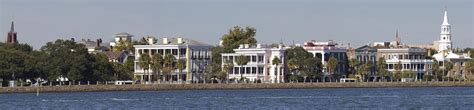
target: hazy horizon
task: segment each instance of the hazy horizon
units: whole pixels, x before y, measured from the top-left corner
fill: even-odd
[[[0,38],[3,43],[6,39],[6,34],[10,29],[11,17],[14,16],[15,29],[18,33],[18,39],[20,43],[27,43],[38,49],[47,42],[53,41],[57,39],[93,39],[101,38],[106,42],[112,41],[114,33],[125,32],[135,35],[134,40],[149,35],[157,37],[185,37],[213,45],[217,44],[220,38],[234,26],[251,26],[257,29],[256,37],[259,43],[270,43],[282,41],[287,44],[300,43],[312,40],[323,41],[332,40],[345,45],[350,42],[353,47],[373,42],[390,41],[395,40],[395,31],[398,30],[404,44],[428,44],[439,39],[440,27],[442,22],[444,6],[447,5],[448,9],[449,22],[452,27],[452,39],[454,48],[473,47],[474,39],[474,2],[469,0],[419,0],[415,1],[409,0],[386,1],[374,0],[322,0],[318,1],[302,0],[211,0],[194,1],[190,0],[137,0],[133,1],[121,0],[72,0],[68,1],[56,0],[1,0],[1,29],[2,34]]]

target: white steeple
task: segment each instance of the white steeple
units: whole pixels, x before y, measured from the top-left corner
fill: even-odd
[[[441,52],[446,51],[450,52],[451,50],[452,45],[451,38],[451,27],[449,23],[448,24],[447,9],[445,6],[443,22],[441,26],[440,39],[438,42],[439,42],[438,51]]]
[[[444,15],[444,17],[442,25],[449,25],[448,21],[447,12],[447,8],[445,8]]]

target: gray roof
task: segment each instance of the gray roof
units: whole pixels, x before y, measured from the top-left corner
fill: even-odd
[[[120,57],[122,54],[126,55],[124,51],[120,52],[116,52],[108,51],[103,53],[110,59],[108,60],[111,60],[116,59]]]
[[[121,36],[134,36],[130,34],[125,32],[121,32],[114,35],[118,36],[120,35]]]
[[[168,42],[169,42],[168,44],[164,44],[163,41],[162,37],[161,39],[157,39],[157,43],[156,41],[155,45],[182,45],[182,44],[178,44],[178,40],[177,39],[179,38],[168,38]],[[211,45],[204,43],[194,40],[185,38],[181,38],[183,39],[183,44],[191,45],[200,45],[207,46],[211,46]]]
[[[360,47],[354,50],[357,52],[367,51],[371,52],[369,51],[373,52],[377,51],[376,48],[372,47],[368,45],[365,45]]]

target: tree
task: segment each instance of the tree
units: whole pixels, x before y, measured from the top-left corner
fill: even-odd
[[[330,57],[326,65],[327,70],[328,70],[332,80],[332,75],[334,74],[334,70],[335,70],[338,64],[338,60],[335,58],[334,57]]]
[[[309,77],[313,80],[314,79],[316,79],[316,77],[321,75],[322,71],[322,66],[321,59],[314,57],[310,58],[306,58],[308,59],[304,60],[300,70],[302,73],[304,77],[304,82],[306,82],[306,78]]]
[[[395,73],[394,75],[392,72],[392,79],[396,77],[394,76],[397,76],[401,74],[402,65],[400,61],[398,63],[394,65]],[[398,78],[397,79],[398,81]]]
[[[183,80],[181,79],[182,77],[182,70],[186,68],[186,60],[184,59],[179,59],[177,62],[176,68],[178,69],[179,73],[178,77],[177,75],[178,81],[179,81]],[[207,70],[207,69],[205,66],[206,70]]]
[[[291,47],[285,51],[285,59],[289,60],[288,61],[288,66],[290,73],[294,74],[291,76],[299,76],[299,75],[303,76],[305,82],[306,80],[307,77],[315,78],[313,77],[320,73],[318,69],[320,69],[320,68],[321,62],[320,58],[314,58],[312,54],[306,51],[304,48],[300,47]]]
[[[124,64],[124,68],[125,68],[130,71],[134,71],[134,64],[135,66],[134,62],[134,58],[130,57],[128,57],[125,62]]]
[[[222,69],[221,53],[229,53],[233,52],[233,49],[237,48],[239,45],[244,44],[255,45],[257,42],[256,38],[255,40],[256,29],[252,27],[247,27],[244,29],[238,26],[236,26],[229,30],[229,32],[221,37],[222,42],[222,46],[218,46],[211,48],[211,53],[213,57],[211,57],[210,71],[214,74],[217,73],[221,74],[218,76],[222,76]]]
[[[357,73],[361,76],[362,80],[362,81],[366,81],[366,78],[371,69],[372,67],[373,69],[373,64],[371,62],[367,62],[363,64],[359,70],[359,73]]]
[[[241,80],[243,80],[243,71],[242,73],[243,67],[245,64],[246,66],[249,61],[248,57],[243,55],[241,55],[237,57],[236,60],[237,65],[241,66],[240,67],[241,72],[239,72],[241,76],[240,79]]]
[[[245,27],[245,29],[238,26],[234,26],[232,29],[231,28],[227,34],[226,34],[221,38],[223,47],[224,48],[224,52],[233,52],[233,49],[237,48],[238,46],[242,44],[246,44],[255,45],[257,42],[258,41],[254,38],[256,34],[256,29],[252,27]]]
[[[175,71],[175,66],[173,65],[176,59],[174,56],[175,55],[170,54],[166,54],[164,58],[164,60],[163,65],[164,63],[163,73],[167,74],[166,75],[166,76],[170,76],[169,81],[171,80],[171,73],[174,69]]]
[[[384,58],[380,57],[377,62],[377,72],[378,76],[382,77],[383,79],[384,81],[385,79],[388,75],[388,71],[386,70],[387,68],[386,63]]]
[[[444,73],[443,72],[439,72],[441,71],[439,67],[439,62],[435,60],[434,59],[432,66],[432,70],[435,77],[436,75],[436,80],[440,81],[441,80]]]
[[[155,75],[157,80],[159,80],[161,75],[160,72],[163,67],[163,56],[161,54],[157,53],[157,54],[152,55],[150,64],[150,68],[151,68]]]
[[[416,77],[416,73],[413,71],[409,70],[405,70],[404,72],[403,70],[401,77],[404,78],[415,78]]]
[[[47,59],[48,64],[43,67],[46,73],[48,73],[48,80],[55,80],[60,77],[68,78],[69,80],[76,81],[90,81],[109,80],[113,80],[113,67],[108,61],[107,57],[101,54],[95,55],[89,54],[87,50],[83,44],[77,44],[76,42],[69,40],[57,40],[54,42],[49,42],[39,50],[46,54],[44,59]]]
[[[231,71],[232,68],[234,68],[234,66],[233,62],[229,61],[225,61],[222,71],[223,72],[219,72],[219,75],[216,76],[222,81],[225,79],[229,80],[228,79],[228,75]]]
[[[444,62],[444,69],[445,73],[443,73],[449,76],[451,75],[449,74],[452,69],[453,69],[454,65],[452,62],[448,61],[446,62]]]
[[[129,51],[133,51],[134,49],[132,42],[128,41],[121,40],[116,44],[117,45],[113,47],[112,50],[114,52]]]
[[[141,54],[139,59],[138,66],[139,66],[143,69],[145,74],[141,77],[145,77],[143,76],[148,75],[148,81],[150,81],[151,77],[148,72],[149,72],[148,70],[150,69],[151,59],[150,55],[146,53],[142,53],[144,54]]]
[[[291,74],[292,72],[295,76],[295,74],[298,70],[300,65],[299,65],[297,60],[295,59],[290,59],[292,60],[288,60],[288,68]]]
[[[348,65],[350,69],[350,71],[352,74],[353,75],[357,74],[357,70],[360,64],[360,62],[356,59],[350,59],[349,61],[349,65]]]
[[[113,66],[113,70],[115,74],[114,75],[114,79],[117,80],[128,80],[132,78],[133,74],[131,71],[126,68],[124,64],[113,62],[111,62]]]
[[[276,74],[279,76],[280,76],[281,72],[279,65],[281,64],[281,60],[277,57],[274,57],[272,61],[272,65],[275,65],[275,68],[277,72]],[[279,78],[278,76],[277,78]]]

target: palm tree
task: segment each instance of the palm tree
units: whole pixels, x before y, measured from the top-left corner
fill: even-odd
[[[164,60],[163,65],[164,63],[163,73],[167,74],[165,75],[167,76],[171,76],[171,73],[174,69],[175,67],[174,68],[173,64],[176,59],[174,56],[175,55],[170,54],[166,54],[164,58]],[[171,80],[171,77],[168,79],[168,81]]]
[[[359,70],[359,74],[362,78],[362,81],[365,81],[366,79],[366,77],[370,71],[373,66],[372,63],[368,62],[366,62],[366,63],[362,65],[362,66]]]
[[[151,65],[151,68],[155,74],[157,81],[159,80],[161,75],[160,74],[161,69],[162,71],[163,65],[163,56],[160,54],[154,54],[151,59],[152,59],[151,62],[150,67]]]
[[[278,67],[281,62],[281,61],[278,57],[274,57],[272,61],[272,65],[275,65],[275,69],[277,69],[277,76],[280,76],[280,68]],[[281,77],[277,77],[278,79]]]
[[[443,74],[444,73],[440,72],[439,63],[438,61],[434,60],[432,66],[433,75],[435,76],[437,81],[440,81],[442,78]]]
[[[240,67],[240,71],[242,71],[244,65],[246,65],[249,61],[249,60],[246,56],[242,55],[241,55],[237,57],[236,60],[237,65],[241,66]],[[241,76],[240,79],[243,80],[243,73],[241,73],[239,72]]]
[[[147,73],[148,77],[148,80],[150,80],[150,75],[148,73],[149,68],[150,70],[150,64],[151,60],[150,62],[151,59],[149,55],[150,54],[143,53],[142,55],[141,53],[139,60],[140,62],[138,64],[144,71],[146,75]],[[144,75],[143,75],[141,80],[143,81],[142,78],[143,80]]]
[[[229,73],[230,75],[230,71],[233,67],[234,69],[234,65],[233,63],[229,61],[225,61],[224,66],[222,69],[222,71],[218,76],[220,80],[221,78],[221,83],[225,78],[226,80],[229,79],[228,76]]]
[[[359,65],[360,65],[360,62],[356,59],[350,59],[349,61],[349,65],[348,65],[351,70],[351,72],[354,76],[355,75]]]
[[[382,77],[383,79],[381,80],[385,80],[385,78],[387,75],[387,69],[386,71],[387,67],[386,64],[385,59],[381,57],[381,58],[378,59],[377,63],[376,67],[377,65],[377,72],[378,76]]]
[[[336,58],[333,57],[329,58],[329,59],[327,63],[327,66],[326,66],[331,77],[332,80],[332,76],[334,73],[334,71],[338,64],[338,60]]]
[[[443,73],[449,76],[451,76],[449,74],[450,72],[453,68],[453,63],[449,61],[447,62],[445,62],[444,67],[444,68],[445,73]]]
[[[178,69],[179,73],[178,77],[177,75],[178,81],[181,81],[182,79],[181,80],[182,76],[181,78],[182,74],[182,70],[186,68],[186,60],[182,59],[179,59],[177,62],[176,68]]]

